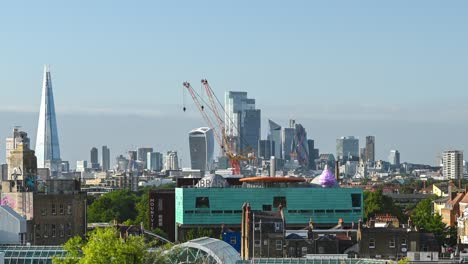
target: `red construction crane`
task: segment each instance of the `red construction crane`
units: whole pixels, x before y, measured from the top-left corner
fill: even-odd
[[[223,106],[214,93],[206,79],[202,79],[201,82],[204,88],[206,94],[209,100],[208,105],[203,99],[200,94],[197,93],[188,82],[184,82],[183,85],[189,92],[194,102],[206,123],[213,131],[216,140],[223,152],[228,158],[234,175],[239,175],[241,172],[240,162],[255,159],[254,155],[250,155],[250,152],[244,155],[235,151],[229,139],[225,133],[225,122],[229,122],[233,124],[232,120],[224,120],[225,111]],[[186,111],[185,104],[182,110]]]

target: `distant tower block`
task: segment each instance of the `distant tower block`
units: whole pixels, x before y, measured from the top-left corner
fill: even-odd
[[[41,103],[40,108],[36,142],[35,153],[37,157],[37,164],[38,168],[49,168],[52,176],[57,176],[59,173],[61,161],[59,143],[55,110],[50,69],[46,66],[44,68],[44,72]]]

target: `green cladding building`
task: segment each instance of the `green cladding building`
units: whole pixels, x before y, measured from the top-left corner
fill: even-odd
[[[324,188],[313,184],[284,182],[253,182],[244,183],[242,187],[227,187],[223,184],[213,184],[209,186],[202,184],[189,188],[175,188],[176,210],[176,230],[178,239],[184,239],[187,230],[201,228],[219,229],[223,226],[233,230],[240,230],[242,213],[242,206],[245,202],[250,203],[252,211],[277,211],[280,204],[284,207],[287,229],[301,229],[307,226],[311,219],[316,227],[334,227],[340,219],[350,226],[358,223],[359,219],[363,219],[363,196],[362,189],[356,188],[344,188],[334,187]],[[211,178],[210,182],[222,181],[222,177],[217,175],[220,179]]]

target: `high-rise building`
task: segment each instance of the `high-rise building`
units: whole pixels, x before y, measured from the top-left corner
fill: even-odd
[[[102,167],[102,171],[108,171],[110,168],[110,150],[107,146],[103,146],[102,149],[102,158],[101,163]]]
[[[165,158],[165,170],[179,170],[179,166],[178,157],[177,151],[168,151]]]
[[[295,124],[294,137],[293,136],[292,152],[295,157],[293,158],[298,161],[299,165],[304,166],[302,167],[308,168],[309,160],[309,148],[307,138],[307,134],[304,127],[300,124]]]
[[[129,160],[122,155],[121,155],[116,158],[116,170],[120,172],[123,172],[127,170],[129,165]]]
[[[137,151],[130,150],[129,152],[128,150],[128,156],[129,160],[131,160],[136,161],[137,159]]]
[[[274,146],[270,149],[274,149],[272,157],[273,156],[274,156],[278,159],[282,158],[281,153],[282,153],[281,146],[281,126],[271,120],[269,120],[269,133],[268,138],[272,144]]]
[[[82,172],[86,171],[87,167],[88,169],[87,162],[86,160],[78,160],[76,163],[76,171],[78,172]]]
[[[255,108],[255,99],[247,98],[247,92],[238,92],[230,91],[225,93],[225,133],[232,143],[232,148],[238,152],[251,150],[255,152],[258,148],[257,144],[260,138],[261,118],[261,111]]]
[[[269,160],[275,153],[275,145],[273,141],[269,140],[260,140],[258,146],[258,157],[262,158],[265,160]]]
[[[16,149],[17,145],[21,143],[29,148],[30,146],[30,141],[28,137],[27,138],[27,133],[22,131],[19,131],[19,127],[15,127],[13,131],[13,137],[9,138],[6,138],[6,159],[8,159],[10,155],[10,151]]]
[[[314,170],[316,169],[315,160],[319,158],[319,149],[316,149],[314,144],[314,140],[310,139],[307,140],[309,151],[309,169]]]
[[[146,167],[148,154],[149,153],[153,152],[153,148],[148,147],[144,147],[142,148],[138,148],[137,151],[137,159],[145,164]]]
[[[295,128],[284,128],[282,129],[281,140],[282,158],[285,160],[289,160],[291,159],[291,155],[293,148],[293,143],[295,132]]]
[[[98,149],[95,147],[93,147],[90,151],[90,157],[91,165],[91,169],[95,170],[99,170],[100,166],[98,160]]]
[[[462,179],[463,177],[463,152],[458,150],[451,150],[449,151],[444,151],[443,154],[443,175],[448,179]]]
[[[366,137],[365,156],[366,160],[364,161],[374,162],[375,160],[375,137],[373,136],[368,136]]]
[[[356,138],[352,136],[347,136],[349,137],[342,137],[336,140],[336,151],[337,159],[345,161],[350,160],[357,160],[359,157],[359,140]]]
[[[57,124],[55,110],[50,69],[46,66],[44,68],[44,76],[42,90],[42,96],[39,117],[35,152],[37,159],[38,168],[49,168],[52,176],[56,176],[60,173],[59,170],[61,162]]]
[[[163,157],[162,153],[158,152],[151,152],[147,154],[147,169],[153,171],[161,171],[163,168]]]
[[[400,152],[397,150],[390,150],[390,153],[388,159],[389,163],[394,166],[400,166]]]
[[[208,171],[213,170],[214,158],[214,137],[213,130],[207,127],[200,127],[189,132],[189,144],[191,163],[191,169],[195,169],[203,171]]]

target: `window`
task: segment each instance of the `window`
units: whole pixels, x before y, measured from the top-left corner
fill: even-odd
[[[278,208],[280,204],[285,208],[286,208],[286,197],[280,196],[278,197],[274,197],[273,200],[273,206],[274,208]]]
[[[261,230],[261,226],[260,223],[254,223],[254,231],[260,231]]]
[[[306,256],[308,252],[308,248],[306,247],[302,247],[301,254],[302,252],[302,256]]]
[[[45,224],[44,226],[43,237],[46,238],[49,236],[48,231],[48,224]]]
[[[351,194],[352,203],[352,207],[361,207],[361,194]]]
[[[47,211],[45,207],[42,207],[41,210],[41,215],[44,216],[48,213],[45,211]]]
[[[35,234],[36,238],[40,238],[41,236],[41,225],[39,224],[37,224],[35,228]]]
[[[65,232],[64,229],[65,229],[64,224],[60,224],[59,229],[59,235],[60,237],[64,237]]]
[[[394,240],[393,238],[389,240],[389,248],[395,248],[395,238]]]
[[[327,208],[326,213],[334,213],[334,210],[332,209],[328,209]]]
[[[192,210],[186,210],[185,213],[188,214],[192,214],[195,212]]]
[[[160,214],[158,216],[158,226],[162,227],[163,225],[163,216],[164,215]]]
[[[406,246],[407,244],[407,240],[403,238],[402,240],[401,238],[401,244]]]
[[[375,239],[374,238],[370,238],[369,241],[369,248],[375,248]]]
[[[159,211],[163,210],[163,200],[162,199],[158,199],[158,210],[161,210]]]
[[[254,243],[255,248],[256,247],[260,247],[261,243],[260,245],[260,240],[255,240]]]
[[[209,202],[209,198],[207,197],[196,197],[196,208],[209,208],[210,206]]]
[[[235,210],[233,211],[236,215],[238,213],[242,213],[242,210]]]
[[[64,206],[65,205],[61,204],[59,206],[59,213],[63,215],[64,213]]]
[[[223,212],[223,210],[212,210],[211,212],[214,214],[222,214]]]
[[[230,243],[231,245],[235,245],[237,242],[236,237],[230,237]]]
[[[314,210],[315,213],[325,213],[325,210]]]
[[[71,223],[67,223],[66,231],[67,235],[68,236],[72,236],[72,225]]]
[[[51,237],[56,237],[56,225],[55,224],[51,224]]]
[[[272,211],[272,206],[270,205],[263,205],[262,208],[263,211]]]
[[[53,204],[51,206],[52,210],[51,208],[51,213],[54,215],[56,215],[56,206],[57,205]]]
[[[275,222],[275,232],[280,231],[281,231],[282,227],[282,223],[280,222]]]
[[[72,206],[73,205],[69,204],[67,206],[67,214],[70,215],[72,214]]]
[[[283,246],[283,241],[281,240],[276,240],[276,250],[282,250]]]

